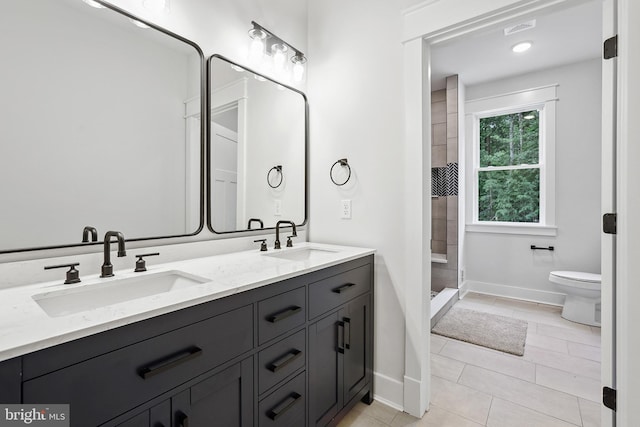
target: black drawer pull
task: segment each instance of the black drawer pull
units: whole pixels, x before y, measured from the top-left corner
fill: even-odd
[[[275,373],[276,372],[288,365],[298,358],[302,355],[301,350],[293,349],[286,354],[275,361],[270,363],[268,369]]]
[[[338,321],[337,324],[338,328],[337,341],[337,351],[340,353],[344,354],[345,350],[344,345],[344,338],[345,322],[341,321]],[[342,347],[341,345],[342,342]]]
[[[351,328],[350,323],[350,319],[349,317],[345,317],[343,318],[344,322],[344,340],[345,346],[344,344],[345,349],[350,349],[350,330]]]
[[[351,283],[347,283],[345,284],[332,290],[332,292],[340,294],[341,293],[356,285],[357,284]]]
[[[276,420],[293,407],[296,403],[302,396],[296,392],[292,392],[286,399],[276,406],[269,410],[267,414],[271,420]]]
[[[142,378],[147,379],[171,369],[201,355],[203,351],[199,347],[194,347],[181,352],[161,361],[142,368],[139,374]]]
[[[291,306],[291,307],[272,315],[268,317],[267,318],[268,321],[272,323],[276,323],[289,317],[295,314],[301,312],[302,308],[298,306]]]

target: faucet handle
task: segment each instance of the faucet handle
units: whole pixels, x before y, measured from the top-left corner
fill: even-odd
[[[267,247],[266,240],[268,239],[256,239],[258,240],[254,240],[254,242],[261,242],[260,249],[260,251],[267,251]]]
[[[157,252],[155,253],[148,253],[136,255],[134,255],[138,258],[136,262],[136,266],[134,272],[142,272],[147,271],[146,266],[146,261],[142,257],[157,256],[161,254]]]
[[[297,236],[293,235],[289,235],[291,236],[287,236],[287,240],[286,247],[293,247],[292,238]]]
[[[81,282],[79,275],[79,271],[75,267],[81,264],[79,263],[71,263],[69,264],[65,264],[49,266],[44,267],[45,270],[61,268],[70,268],[66,273],[66,279],[63,284],[73,284]]]

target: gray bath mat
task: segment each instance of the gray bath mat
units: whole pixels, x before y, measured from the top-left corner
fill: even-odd
[[[519,319],[466,309],[453,307],[439,321],[432,330],[433,333],[497,350],[520,356],[524,355],[524,349],[528,323]]]

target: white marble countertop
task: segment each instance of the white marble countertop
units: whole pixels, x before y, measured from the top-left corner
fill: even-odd
[[[375,253],[370,249],[311,243],[299,243],[293,248],[284,248],[278,251],[261,252],[256,250],[246,251],[157,265],[153,265],[153,257],[147,263],[148,272],[134,273],[132,269],[116,271],[113,278],[99,278],[98,274],[82,276],[79,284],[63,285],[64,271],[60,271],[61,281],[40,283],[0,290],[0,361],[153,317],[311,272]],[[72,314],[54,317],[48,315],[32,296],[44,293],[104,285],[115,280],[172,271],[172,269],[203,278],[204,283],[195,284],[181,289],[169,291]],[[316,249],[305,254],[310,249]]]

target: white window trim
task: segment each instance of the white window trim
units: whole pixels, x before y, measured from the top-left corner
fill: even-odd
[[[553,236],[557,234],[555,208],[555,157],[557,84],[519,91],[467,101],[465,105],[465,121],[467,140],[472,141],[466,154],[466,164],[470,166],[472,173],[467,174],[467,188],[472,189],[472,197],[466,197],[466,217],[472,219],[472,223],[466,224],[467,231],[478,232]],[[480,118],[502,114],[507,114],[525,109],[540,109],[540,126],[541,140],[539,157],[540,179],[540,223],[479,222],[478,218],[478,195],[479,135],[478,124]]]

